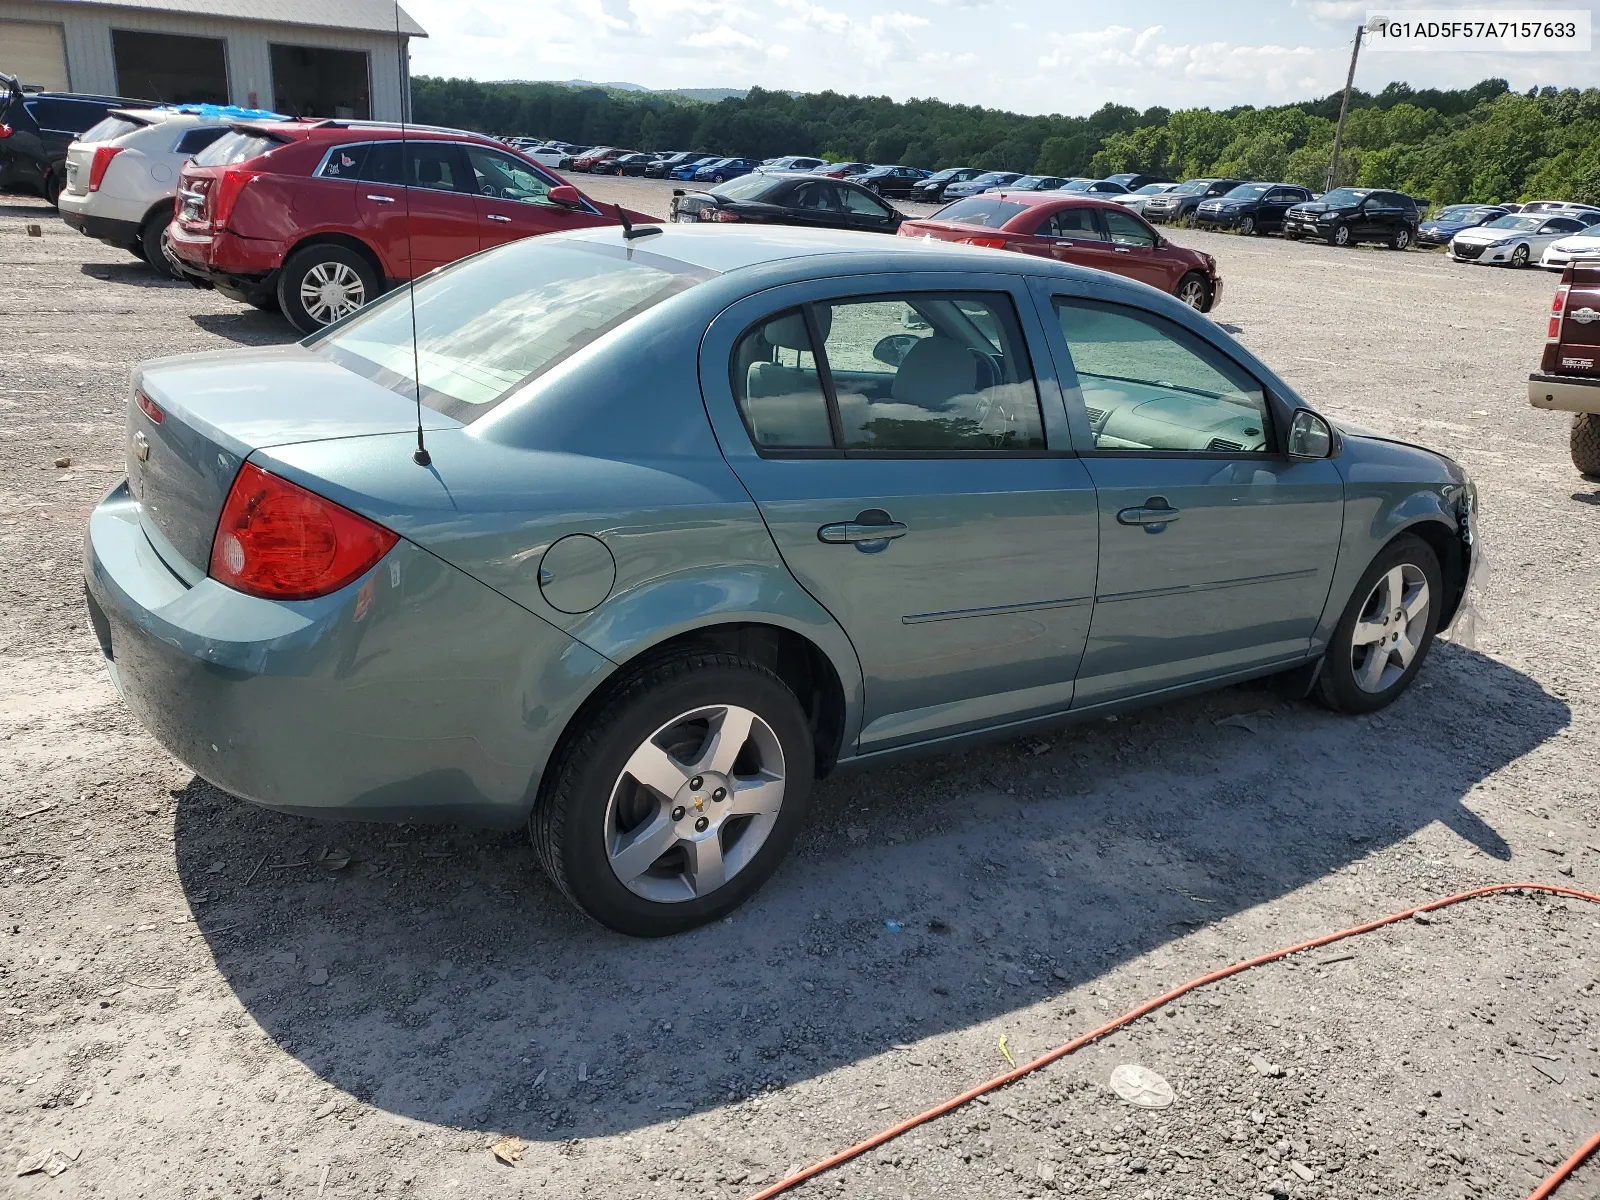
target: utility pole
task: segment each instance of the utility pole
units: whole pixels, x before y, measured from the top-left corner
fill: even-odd
[[[1366,24],[1357,26],[1344,93],[1338,120],[1332,154],[1325,184],[1325,192],[1333,189],[1338,168],[1342,139],[1342,133],[1347,114],[1356,66],[1363,35],[1367,29]]]

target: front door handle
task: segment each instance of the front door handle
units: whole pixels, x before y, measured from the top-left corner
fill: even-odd
[[[396,197],[378,194],[368,194],[365,198],[371,201],[386,203],[396,203]]]
[[[1113,247],[1114,252],[1122,254],[1132,254],[1132,249],[1126,246],[1122,246],[1118,245]]]
[[[485,216],[488,220],[507,223],[510,223],[512,219],[504,215],[493,213],[489,213]]]
[[[830,544],[857,544],[883,542],[903,536],[909,530],[904,523],[889,521],[884,523],[864,524],[857,521],[850,521],[824,525],[818,529],[818,540]]]
[[[1117,512],[1117,519],[1119,523],[1130,526],[1142,526],[1149,532],[1155,533],[1160,532],[1169,524],[1178,520],[1180,516],[1180,511],[1170,506],[1164,497],[1155,496],[1149,498],[1143,506],[1126,508]]]

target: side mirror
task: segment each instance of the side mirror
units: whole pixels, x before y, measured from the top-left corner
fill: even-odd
[[[887,365],[898,368],[912,348],[922,339],[912,334],[891,334],[879,340],[872,351],[874,359]]]
[[[572,208],[581,207],[583,202],[580,194],[576,188],[570,185],[559,185],[550,189],[547,195],[549,202],[559,206]]]
[[[1288,430],[1287,447],[1288,454],[1291,458],[1311,460],[1326,459],[1331,455],[1333,447],[1333,436],[1331,428],[1325,420],[1311,410],[1301,409],[1294,414]]]

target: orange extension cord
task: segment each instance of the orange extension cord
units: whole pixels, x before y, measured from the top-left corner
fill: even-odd
[[[770,1200],[915,1128],[962,1107],[978,1097],[1004,1087],[1088,1045],[1183,996],[1202,987],[1262,965],[1372,931],[1429,912],[1483,896],[1513,892],[1534,892],[1600,904],[1600,895],[1554,885],[1527,882],[1490,885],[1448,896],[1365,923],[1236,963],[1194,979],[1137,1006],[1121,1016],[1014,1069],[993,1078],[810,1165],[754,1194],[749,1200]],[[1600,1132],[1596,1133],[1532,1192],[1527,1200],[1546,1200],[1600,1145]]]

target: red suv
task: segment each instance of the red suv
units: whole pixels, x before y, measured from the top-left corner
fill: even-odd
[[[898,231],[901,236],[926,237],[1039,255],[1128,277],[1158,288],[1202,312],[1210,312],[1221,300],[1222,282],[1213,256],[1173,244],[1137,215],[1118,203],[1055,192],[1009,192],[1000,190],[958,199],[927,218],[903,221]]]
[[[180,173],[178,207],[165,239],[170,260],[186,279],[260,308],[279,308],[296,328],[307,334],[350,313],[392,286],[471,254],[512,240],[561,229],[618,223],[614,210],[603,209],[549,171],[486,137],[453,131],[400,126],[338,121],[239,124],[195,157]],[[629,212],[629,219],[648,222],[654,218]]]

